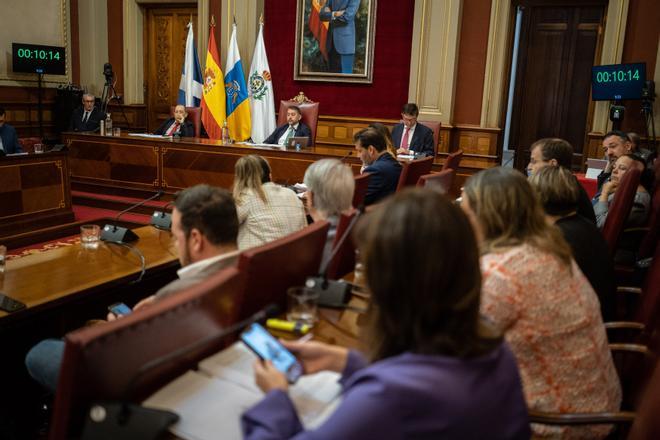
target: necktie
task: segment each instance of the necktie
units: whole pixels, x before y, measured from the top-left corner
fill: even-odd
[[[174,135],[172,134],[176,132],[177,132],[179,125],[180,125],[179,122],[174,122],[176,123],[172,124],[166,134],[168,136]]]
[[[86,123],[89,117],[89,112],[87,111],[85,111],[84,114],[82,121],[83,124]]]
[[[289,140],[290,139],[295,136],[295,129],[292,127],[294,126],[290,126],[289,130],[285,139],[285,145],[287,145]]]
[[[409,142],[408,137],[409,139],[409,134],[410,128],[408,127],[406,127],[403,138],[402,142],[401,147],[402,148],[407,151],[409,148]]]

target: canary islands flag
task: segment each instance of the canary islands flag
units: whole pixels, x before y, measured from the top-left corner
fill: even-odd
[[[203,74],[203,84],[202,113],[201,118],[205,129],[210,139],[218,140],[222,138],[222,127],[226,119],[226,99],[223,73],[220,67],[220,58],[214,36],[213,28],[211,28],[205,67]]]
[[[226,108],[227,118],[227,123],[230,133],[230,137],[237,141],[244,141],[250,138],[251,134],[251,122],[250,109],[248,97],[248,92],[237,42],[236,32],[237,28],[233,23],[233,29],[228,50],[225,73]]]
[[[188,33],[186,41],[186,46],[184,60],[180,82],[177,103],[189,107],[199,107],[202,96],[202,83],[201,70],[197,53],[194,43],[192,22],[188,23]]]

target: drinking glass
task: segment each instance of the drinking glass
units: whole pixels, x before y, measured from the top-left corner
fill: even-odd
[[[81,232],[81,244],[83,248],[88,249],[97,249],[99,244],[100,236],[100,228],[98,225],[90,224],[82,225],[80,228]]]
[[[301,322],[312,327],[317,320],[317,304],[319,296],[318,292],[315,291],[306,287],[291,287],[287,292],[288,307],[287,308],[287,319],[290,321]]]
[[[34,144],[34,151],[36,154],[40,154],[43,153],[43,144],[37,143],[38,144]]]

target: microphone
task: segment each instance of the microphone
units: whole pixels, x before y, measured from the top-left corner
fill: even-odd
[[[109,242],[124,243],[132,242],[138,240],[138,236],[132,231],[126,228],[117,226],[120,217],[126,213],[142,205],[163,195],[163,191],[159,190],[157,193],[150,197],[137,203],[118,213],[113,222],[113,224],[106,224],[103,228],[101,234],[101,240]]]
[[[142,365],[128,383],[122,395],[125,397],[121,400],[125,402],[130,401],[131,396],[131,392],[136,383],[146,374],[155,369],[160,368],[171,362],[188,355],[211,344],[216,343],[233,334],[242,330],[252,324],[278,315],[280,308],[275,304],[268,304],[267,306],[247,318],[225,328],[221,330],[217,333],[206,337],[193,343],[154,359]]]
[[[341,280],[328,280],[327,274],[328,268],[350,234],[358,219],[364,212],[364,205],[362,204],[335,246],[327,260],[323,262],[318,277],[309,277],[306,281],[305,286],[319,293],[318,305],[323,307],[338,308],[346,308],[351,288],[351,284]]]
[[[172,219],[172,215],[164,210],[171,206],[173,202],[169,202],[163,207],[163,211],[156,210],[152,215],[151,220],[149,224],[158,229],[169,231],[171,230]]]
[[[352,150],[350,151],[344,156],[340,159],[340,162],[344,162],[346,159],[353,155],[353,151]]]

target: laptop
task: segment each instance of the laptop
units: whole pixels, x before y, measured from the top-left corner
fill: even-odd
[[[607,165],[609,161],[605,159],[598,159],[589,158],[587,161],[587,169],[584,177],[591,179],[596,179],[601,172]]]
[[[289,138],[286,145],[286,149],[301,150],[299,149],[306,148],[308,145],[308,141],[309,141],[308,137],[292,137],[290,138]]]

